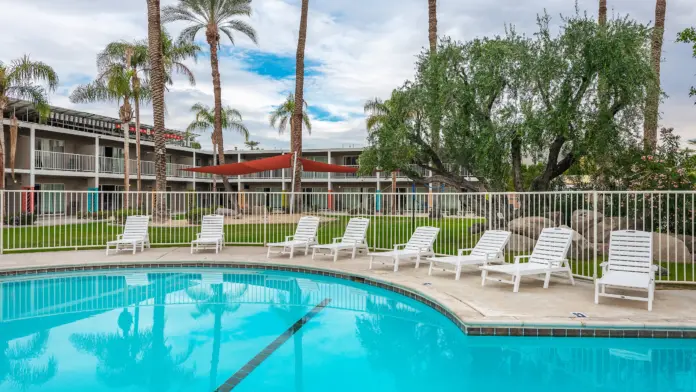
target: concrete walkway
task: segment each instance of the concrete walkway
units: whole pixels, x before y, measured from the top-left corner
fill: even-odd
[[[570,328],[587,327],[602,328],[606,327],[643,328],[652,329],[667,328],[696,329],[696,315],[693,311],[696,300],[696,290],[665,289],[657,291],[652,313],[647,311],[647,304],[643,302],[602,298],[600,306],[593,303],[594,290],[591,282],[577,280],[576,287],[560,279],[552,279],[549,289],[542,289],[543,282],[530,278],[523,279],[519,293],[513,293],[511,285],[489,282],[485,287],[481,286],[480,272],[474,267],[463,270],[460,281],[455,281],[453,273],[438,269],[429,277],[427,263],[415,270],[413,263],[404,263],[395,274],[392,265],[376,264],[372,270],[368,270],[368,259],[364,256],[351,260],[348,255],[333,263],[329,257],[318,257],[314,261],[307,257],[298,255],[293,259],[277,256],[266,259],[265,248],[257,247],[226,247],[220,255],[209,252],[191,255],[188,248],[154,248],[135,255],[124,253],[106,256],[103,250],[93,250],[13,254],[0,256],[0,271],[33,269],[60,266],[77,266],[112,263],[173,264],[180,262],[202,261],[209,263],[234,261],[271,264],[298,265],[345,272],[397,284],[422,293],[450,309],[466,324],[472,326],[554,326]],[[575,318],[571,312],[583,312],[588,318]]]

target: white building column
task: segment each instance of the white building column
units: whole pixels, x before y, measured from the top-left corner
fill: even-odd
[[[332,185],[332,181],[331,183],[332,178],[332,174],[330,171],[328,174],[327,172],[328,186],[327,190],[331,191],[333,190]],[[328,153],[328,158],[327,162],[328,164],[332,164],[332,157],[331,150],[329,150]]]
[[[193,189],[195,192],[196,188],[196,172],[192,172],[192,181]],[[194,150],[193,149],[192,164],[191,166],[196,167],[196,151]]]
[[[94,187],[97,188],[99,187],[99,183],[100,161],[100,138],[98,135],[95,139],[95,150],[94,154],[95,164],[95,171],[94,175],[95,183]]]
[[[36,147],[35,140],[35,126],[31,124],[30,129],[30,169],[29,182],[29,186],[34,187],[36,186],[35,179],[35,162],[36,164],[35,156],[36,150],[35,152]]]
[[[237,176],[237,180],[238,192],[242,192],[243,190],[243,184],[240,176]],[[237,161],[238,163],[242,162],[241,153],[238,152],[236,155],[237,155]]]

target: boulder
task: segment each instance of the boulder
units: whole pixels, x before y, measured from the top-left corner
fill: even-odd
[[[554,212],[549,212],[545,214],[545,218],[546,217],[552,221],[556,227],[561,225],[563,222],[563,215],[560,211],[556,211]]]
[[[593,249],[591,243],[582,235],[576,231],[567,226],[563,225],[559,227],[562,228],[569,229],[573,232],[571,245],[568,253],[568,257],[572,259],[587,259],[593,255]]]
[[[544,228],[556,226],[550,219],[543,217],[533,216],[531,217],[525,217],[514,219],[508,223],[508,230],[514,233],[534,239],[538,239],[541,232]]]
[[[572,213],[570,223],[570,227],[577,231],[581,234],[585,235],[594,228],[594,211],[590,210],[577,210]],[[604,217],[601,213],[597,213],[597,222],[601,222]]]
[[[694,248],[696,248],[696,237],[687,235],[680,234],[680,235],[675,236],[684,242],[689,251],[693,253],[694,252]]]
[[[225,208],[219,207],[218,209],[217,207],[216,213],[217,215],[230,216],[235,216],[238,214],[236,210]]]
[[[643,224],[642,220],[625,217],[604,217],[602,221],[597,223],[597,243],[609,243],[611,232],[618,230],[643,230]],[[590,241],[594,241],[594,226],[592,229],[585,233],[585,237]]]
[[[486,224],[482,222],[474,222],[469,228],[469,234],[473,235],[474,234],[478,234],[483,233],[486,229]]]
[[[691,253],[684,242],[680,239],[663,233],[653,233],[653,260],[656,262],[667,262],[690,263],[692,259]]]
[[[528,253],[532,251],[536,242],[535,239],[512,233],[506,248],[508,252],[514,252],[518,253],[523,252]]]

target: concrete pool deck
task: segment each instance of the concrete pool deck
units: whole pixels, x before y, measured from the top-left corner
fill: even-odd
[[[317,256],[316,261],[299,253],[291,260],[286,256],[276,256],[266,259],[266,247],[226,247],[221,253],[205,252],[191,255],[188,247],[147,249],[134,255],[128,252],[106,256],[103,250],[87,250],[0,255],[0,274],[12,271],[24,271],[50,268],[129,264],[148,265],[202,262],[210,264],[236,262],[291,266],[325,270],[359,276],[396,285],[419,293],[437,302],[459,318],[465,325],[479,329],[498,327],[515,328],[528,328],[605,329],[614,328],[655,330],[670,329],[684,331],[684,338],[690,329],[696,338],[696,314],[693,310],[696,302],[696,290],[670,288],[657,290],[652,312],[648,312],[646,302],[601,298],[599,306],[594,304],[594,287],[592,282],[576,279],[576,285],[572,286],[565,280],[553,278],[548,289],[542,289],[543,281],[530,278],[523,278],[519,293],[512,293],[512,285],[490,282],[485,287],[481,286],[480,272],[474,267],[464,267],[460,281],[454,281],[454,272],[435,269],[432,276],[428,276],[428,264],[424,263],[416,270],[413,263],[403,263],[395,274],[392,264],[380,264],[377,258],[372,270],[368,269],[369,258],[359,255],[354,261],[344,255],[334,264],[329,257]],[[573,311],[584,313],[587,318],[578,318],[572,315]]]

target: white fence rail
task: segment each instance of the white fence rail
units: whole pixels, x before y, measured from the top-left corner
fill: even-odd
[[[305,193],[254,192],[229,193],[221,192],[141,192],[39,191],[3,191],[0,251],[9,252],[103,247],[120,233],[126,216],[134,214],[153,215],[149,237],[153,246],[185,246],[195,238],[203,215],[214,213],[225,215],[225,240],[230,245],[260,245],[281,240],[293,233],[300,216],[315,215],[321,218],[318,242],[326,243],[342,234],[350,217],[358,216],[370,218],[368,241],[371,249],[391,249],[395,244],[405,243],[417,226],[438,226],[441,230],[434,249],[438,254],[455,254],[460,248],[472,248],[485,229],[504,229],[514,233],[506,250],[509,261],[514,255],[530,253],[541,231],[545,227],[567,226],[576,231],[569,255],[573,271],[578,277],[593,278],[601,273],[598,264],[604,260],[608,251],[610,233],[614,230],[633,229],[654,232],[654,263],[659,264],[658,280],[662,283],[696,283],[695,253],[696,237],[696,192],[572,192],[538,193],[346,193],[319,192]],[[166,213],[156,215],[153,207],[156,201],[166,202]]]

